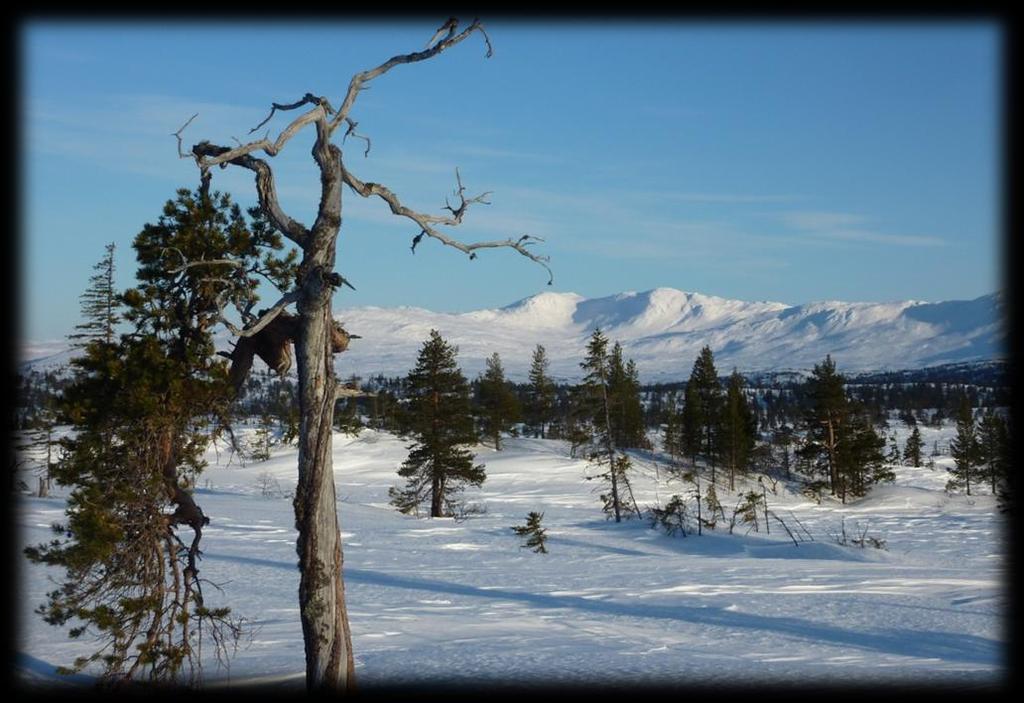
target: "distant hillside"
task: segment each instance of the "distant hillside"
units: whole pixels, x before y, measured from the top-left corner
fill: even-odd
[[[534,347],[543,344],[551,362],[551,374],[561,380],[576,380],[587,339],[595,327],[601,327],[610,339],[621,341],[626,355],[634,359],[645,382],[677,380],[687,377],[701,346],[710,345],[720,372],[727,373],[734,366],[744,372],[805,371],[831,354],[843,372],[888,371],[997,360],[1004,356],[1003,302],[998,293],[967,301],[874,303],[829,301],[792,306],[776,302],[747,302],[665,288],[588,299],[574,293],[542,293],[499,308],[461,313],[441,313],[413,307],[353,307],[336,313],[348,330],[363,337],[352,342],[349,351],[336,357],[338,376],[403,375],[413,366],[419,348],[433,327],[459,347],[459,362],[468,376],[482,372],[487,355],[498,352],[511,379],[525,381]],[[67,362],[67,352],[37,360],[33,365],[51,366]]]

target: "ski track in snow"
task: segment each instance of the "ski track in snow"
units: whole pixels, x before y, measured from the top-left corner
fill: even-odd
[[[933,469],[898,468],[898,480],[847,506],[824,500],[820,506],[799,495],[769,495],[769,506],[785,520],[795,514],[816,540],[795,546],[775,523],[770,533],[719,530],[702,536],[670,537],[635,519],[618,525],[604,519],[585,462],[569,458],[564,442],[510,438],[502,453],[481,446],[477,458],[487,465],[487,481],[463,497],[487,511],[461,522],[403,516],[387,505],[387,487],[400,483],[395,471],[407,453],[405,440],[364,429],[358,437],[336,435],[334,461],[345,550],[345,581],[359,686],[446,683],[527,684],[816,682],[997,683],[1004,674],[1004,550],[1000,516],[990,496],[946,496],[944,458]],[[298,572],[291,501],[285,494],[262,496],[256,477],[270,471],[284,492],[294,488],[295,449],[278,447],[269,461],[241,466],[222,449],[209,452],[210,466],[200,479],[196,498],[212,521],[204,532],[202,573],[224,590],[213,599],[249,619],[255,628],[226,671],[210,663],[205,673],[210,687],[247,683],[302,688],[304,661],[297,602]],[[17,671],[26,680],[50,684],[63,680],[52,670],[88,649],[31,613],[51,587],[45,568],[25,563]],[[22,545],[51,539],[49,525],[62,518],[64,501],[59,491],[49,498],[22,497],[17,508]],[[641,458],[633,485],[641,507],[685,489],[680,481],[655,483],[656,468]],[[544,513],[549,555],[524,550],[510,528],[522,524],[531,509]],[[831,540],[844,518],[850,537],[863,530],[887,541],[887,551],[838,546]],[[922,428],[926,449],[953,436],[948,429]],[[728,512],[736,500],[720,489],[721,502]],[[69,686],[89,679],[79,675],[66,681]]]

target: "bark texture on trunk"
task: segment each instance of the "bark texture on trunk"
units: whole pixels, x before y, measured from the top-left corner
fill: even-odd
[[[336,241],[341,221],[341,155],[339,150],[326,142],[322,127],[318,124],[319,137],[313,149],[313,155],[321,169],[322,196],[317,220],[311,232],[300,271],[301,294],[297,304],[299,327],[296,342],[297,371],[299,380],[300,436],[295,508],[300,575],[299,598],[306,657],[307,690],[352,690],[354,685],[354,664],[344,595],[342,546],[338,521],[332,451],[333,418],[337,383],[333,370],[334,324],[332,317],[330,276],[334,266]]]
[[[347,622],[342,575],[343,558],[337,512],[332,455],[332,431],[336,381],[333,372],[333,356],[330,349],[331,318],[328,289],[325,300],[314,300],[303,312],[297,348],[301,421],[295,508],[300,576],[299,596],[306,655],[307,686],[310,690],[351,688],[353,666],[350,635]]]

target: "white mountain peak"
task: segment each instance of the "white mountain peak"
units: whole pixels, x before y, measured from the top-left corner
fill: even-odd
[[[459,364],[470,378],[484,369],[486,358],[497,351],[511,380],[525,381],[536,345],[544,345],[554,378],[578,380],[586,344],[593,330],[599,326],[610,339],[621,343],[626,356],[635,360],[643,381],[684,380],[703,345],[713,349],[717,368],[725,373],[734,366],[742,372],[811,368],[829,353],[844,372],[917,368],[948,363],[993,359],[1004,355],[1003,307],[998,293],[966,301],[924,302],[920,301],[868,302],[820,301],[797,305],[768,301],[750,302],[663,287],[590,298],[571,292],[542,292],[502,307],[457,313],[437,312],[417,307],[360,306],[340,309],[335,316],[351,332],[361,336],[335,361],[339,376],[406,375],[432,328],[459,347]],[[67,352],[32,363],[37,366],[52,366],[67,362]]]

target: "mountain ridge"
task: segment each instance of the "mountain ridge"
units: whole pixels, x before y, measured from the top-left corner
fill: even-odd
[[[543,292],[498,308],[458,313],[442,313],[421,310],[414,319],[402,319],[399,309],[356,307],[340,310],[337,316],[349,330],[380,343],[364,350],[361,339],[338,362],[339,373],[402,375],[413,365],[419,346],[432,328],[460,347],[459,361],[468,376],[482,371],[486,357],[498,351],[511,380],[525,380],[534,346],[544,344],[554,377],[568,381],[577,380],[584,348],[593,328],[600,327],[611,340],[621,341],[625,355],[635,360],[644,381],[686,379],[695,358],[705,343],[712,348],[720,371],[735,367],[747,372],[810,369],[830,353],[842,370],[860,372],[920,368],[951,363],[991,360],[1004,357],[1003,303],[999,292],[969,300],[865,302],[819,301],[795,305],[765,300],[749,302],[664,287],[588,298],[575,293]]]
[[[510,380],[525,381],[536,344],[545,345],[552,376],[561,381],[577,381],[587,340],[597,326],[613,341],[621,341],[625,356],[634,359],[644,382],[684,380],[702,346],[711,346],[719,372],[726,373],[734,367],[744,372],[807,370],[830,354],[842,371],[856,372],[913,369],[952,363],[987,361],[1005,357],[1004,303],[999,291],[970,300],[865,302],[817,301],[796,305],[764,300],[750,302],[664,287],[588,298],[573,292],[542,292],[500,307],[448,314],[411,306],[392,307],[364,306],[341,308],[335,315],[350,332],[362,336],[334,361],[339,376],[406,375],[432,328],[459,347],[459,363],[470,378],[483,370],[486,358],[498,351]],[[219,348],[227,346],[226,334],[218,339]],[[65,352],[47,358],[56,362]]]

